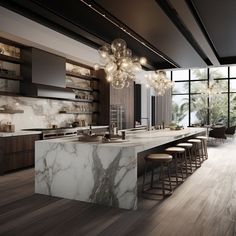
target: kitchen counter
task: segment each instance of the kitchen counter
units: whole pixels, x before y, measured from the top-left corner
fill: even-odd
[[[206,133],[206,129],[202,128],[189,128],[184,130],[172,131],[168,130],[148,131],[136,131],[127,133],[127,140],[109,143],[93,142],[82,142],[78,141],[78,137],[65,138],[49,140],[37,141],[35,148],[35,192],[37,193],[77,200],[128,209],[137,209],[137,158],[139,153],[146,151],[159,146],[199,134]]]
[[[0,132],[0,137],[7,137],[18,136],[29,135],[40,134],[43,132],[39,131],[18,131],[14,132],[10,132],[12,133],[8,132]]]

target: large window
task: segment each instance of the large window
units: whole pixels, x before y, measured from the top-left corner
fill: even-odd
[[[172,79],[174,82],[174,86],[172,90],[172,121],[177,124],[185,126],[188,126],[189,122],[189,70],[177,70],[172,72]]]
[[[171,72],[171,78],[175,83],[175,84],[172,90],[172,108],[173,106],[172,118],[173,122],[184,126],[206,124],[213,124],[236,125],[236,65],[228,67],[221,67],[185,70],[175,70]],[[216,84],[219,94],[213,95],[209,95],[206,93],[208,86],[213,83]]]

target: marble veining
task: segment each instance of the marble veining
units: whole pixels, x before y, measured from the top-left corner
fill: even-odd
[[[68,143],[36,142],[35,187],[35,192],[48,195],[78,200],[129,209],[136,209],[137,203],[137,195],[136,197],[137,184],[136,180],[137,176],[137,168],[134,150],[128,148],[103,146],[95,144],[75,143]]]
[[[15,126],[16,130],[26,129],[31,128],[44,128],[51,127],[52,124],[58,125],[60,127],[65,127],[68,123],[72,123],[77,117],[77,115],[71,114],[59,114],[59,111],[66,107],[70,110],[77,110],[78,106],[82,105],[86,105],[88,103],[81,103],[70,101],[65,101],[49,99],[24,97],[4,96],[0,96],[0,107],[4,105],[8,105],[14,109],[24,110],[24,113],[16,114],[6,114],[0,113],[0,120],[6,120],[12,122]],[[79,118],[87,121],[87,125],[91,123],[91,115],[81,114],[80,113]]]
[[[187,137],[193,135],[205,132],[205,129],[190,128],[180,131],[153,131],[149,132],[145,131],[141,133],[127,135],[128,141],[121,143],[79,142],[77,137],[66,138],[38,141],[36,142],[35,165],[35,192],[48,195],[77,200],[133,210],[137,209],[137,161],[138,153],[144,151],[152,149],[154,147]]]

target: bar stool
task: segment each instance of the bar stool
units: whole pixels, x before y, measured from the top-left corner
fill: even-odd
[[[201,140],[203,149],[203,157],[205,160],[208,159],[207,143],[207,137],[205,136],[197,136],[196,138]]]
[[[194,158],[195,162],[195,166],[196,168],[201,167],[202,159],[203,161],[202,148],[202,144],[201,140],[197,139],[190,139],[186,141],[193,144],[192,153],[193,154],[192,157]]]
[[[176,180],[175,181],[177,186],[179,183],[179,179],[180,177],[181,178],[181,182],[185,181],[184,180],[183,171],[182,164],[183,166],[183,161],[185,153],[185,149],[181,147],[170,147],[166,149],[165,148],[165,152],[172,155],[174,160],[175,176],[174,176]],[[180,170],[181,175],[179,178],[179,171]]]
[[[192,174],[193,173],[192,162],[192,157],[191,150],[193,146],[193,144],[191,143],[178,143],[177,145],[178,147],[182,147],[186,149],[185,156],[185,163],[186,177],[189,174]],[[187,153],[188,155],[190,167],[190,173],[188,171],[189,167],[188,169],[187,158]]]
[[[156,164],[160,165],[161,169],[160,170],[159,180],[162,186],[161,189],[162,189],[162,193],[163,199],[166,195],[167,197],[166,190],[170,190],[169,191],[168,195],[172,194],[172,187],[170,175],[170,163],[172,160],[172,156],[164,153],[158,153],[156,154],[151,154],[146,157],[145,158],[145,172],[143,176],[142,192],[147,192],[148,190],[144,190],[146,178],[148,162],[151,162],[152,171],[151,178],[150,188],[149,190],[154,189],[160,189],[157,187],[153,187],[154,173],[155,164]],[[165,185],[164,171],[164,167],[168,168],[167,169],[167,174],[168,180],[167,180],[169,184],[169,189],[166,188]],[[152,193],[150,194],[155,194],[159,195],[156,193]]]

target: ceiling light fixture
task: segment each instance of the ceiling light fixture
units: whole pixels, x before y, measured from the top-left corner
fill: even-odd
[[[209,97],[215,97],[213,96],[221,94],[220,88],[218,82],[215,82],[215,80],[211,80],[213,81],[209,81],[209,84],[206,90],[204,90],[201,94],[206,96]]]
[[[174,83],[169,79],[167,78],[166,73],[166,72],[162,70],[158,70],[151,74],[146,74],[145,77],[147,80],[149,86],[153,88],[158,96],[163,96],[166,92],[166,91],[172,87],[173,87]]]
[[[105,62],[104,71],[105,69],[106,77],[107,81],[111,83],[112,86],[116,89],[121,89],[129,86],[130,82],[135,81],[135,77],[134,72],[142,69],[142,65],[146,64],[146,58],[142,57],[140,59],[136,56],[132,56],[132,52],[127,46],[126,42],[122,39],[119,38],[112,41],[111,45],[106,44],[99,48],[98,52]],[[94,64],[94,70],[99,68],[98,64]]]
[[[126,29],[124,31],[124,27],[121,26],[113,20],[105,15],[105,14],[96,9],[95,7],[88,3],[84,0],[80,0],[81,2],[89,7],[98,14],[102,16],[108,20],[111,23],[123,31],[127,34],[129,35],[138,42],[142,44],[151,51],[169,63],[175,67],[178,68],[179,66],[161,54],[155,50],[146,43],[145,43],[141,40],[135,36]]]

